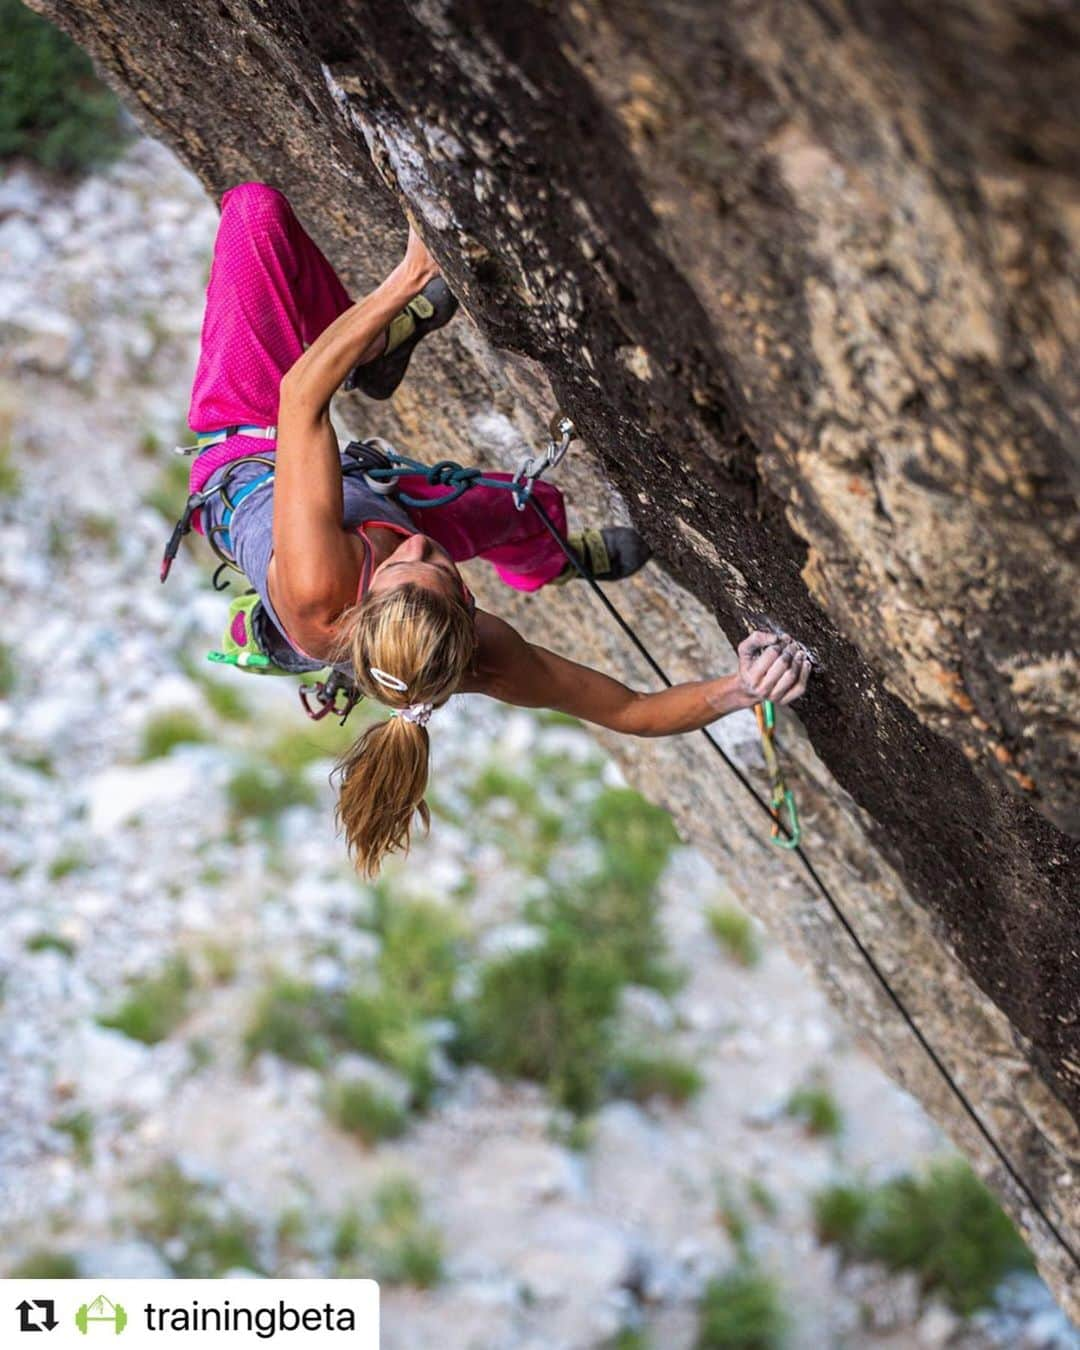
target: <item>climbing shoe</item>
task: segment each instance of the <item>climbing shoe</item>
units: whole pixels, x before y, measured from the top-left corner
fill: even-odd
[[[651,550],[641,535],[633,527],[609,526],[600,529],[592,528],[567,534],[567,544],[584,569],[596,580],[609,581],[624,579],[639,570],[651,557]],[[582,574],[568,561],[563,570],[554,580],[554,584],[561,584]]]
[[[357,389],[372,399],[385,400],[391,396],[403,378],[413,351],[421,339],[445,325],[455,314],[458,304],[442,277],[436,277],[390,322],[385,350],[371,362],[355,366],[342,387],[347,390]]]

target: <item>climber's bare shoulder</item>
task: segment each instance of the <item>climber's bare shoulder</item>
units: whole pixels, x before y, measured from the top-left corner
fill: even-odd
[[[623,685],[598,671],[567,659],[545,648],[529,642],[508,623],[494,615],[478,609],[476,613],[477,653],[473,666],[459,685],[458,692],[480,693],[512,705],[561,711],[604,726],[615,726],[624,704],[639,697]]]

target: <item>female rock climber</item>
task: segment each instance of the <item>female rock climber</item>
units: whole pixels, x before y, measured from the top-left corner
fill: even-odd
[[[407,851],[414,815],[430,823],[424,797],[428,774],[428,718],[456,692],[478,692],[514,705],[558,710],[627,735],[656,736],[686,733],[767,698],[786,705],[805,692],[811,664],[799,645],[771,633],[755,632],[740,644],[738,672],[645,694],[522,638],[508,623],[478,608],[456,564],[477,556],[490,562],[505,585],[529,592],[578,575],[534,513],[516,511],[510,491],[476,487],[445,507],[411,512],[352,476],[343,478],[341,451],[328,414],[332,396],[345,383],[375,398],[388,398],[401,381],[416,343],[448,322],[457,306],[421,239],[411,228],[404,258],[374,291],[355,304],[280,192],[261,183],[244,183],[224,193],[188,421],[206,445],[192,467],[191,491],[212,487],[232,461],[253,454],[275,457],[271,490],[254,490],[238,504],[230,525],[232,552],[264,604],[277,661],[303,671],[333,665],[350,674],[363,694],[390,707],[391,717],[367,729],[340,761],[337,818],[359,871],[373,877],[387,852]],[[649,551],[634,530],[610,527],[568,536],[573,550],[601,580],[627,577],[646,561]],[[556,527],[565,534],[566,516],[560,492],[540,481],[535,490]],[[439,496],[444,490],[408,476],[400,484],[413,497]],[[217,496],[204,506],[201,532],[219,525],[223,505]],[[232,493],[266,467],[245,463],[235,469]]]

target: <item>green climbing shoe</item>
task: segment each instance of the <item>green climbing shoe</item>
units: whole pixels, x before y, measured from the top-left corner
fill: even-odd
[[[458,302],[449,289],[442,277],[435,277],[389,324],[386,348],[376,359],[354,368],[343,384],[345,390],[357,389],[371,398],[383,401],[391,396],[403,378],[413,351],[419,340],[448,323],[458,309]]]
[[[651,550],[641,535],[631,527],[609,526],[599,529],[591,528],[567,534],[567,543],[585,570],[594,580],[609,581],[624,579],[639,570],[651,557]],[[562,572],[554,580],[554,584],[562,584],[582,574],[568,561]]]

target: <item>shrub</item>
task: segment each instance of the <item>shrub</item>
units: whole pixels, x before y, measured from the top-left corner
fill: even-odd
[[[260,1052],[267,1051],[289,1061],[317,1068],[323,1067],[329,1058],[330,1044],[326,1029],[325,999],[311,986],[281,977],[275,981],[262,993],[244,1040],[245,1050],[249,1060]]]
[[[132,985],[124,1002],[113,1013],[97,1018],[100,1025],[116,1029],[132,1038],[148,1044],[160,1042],[177,1026],[186,1014],[189,994],[193,983],[191,969],[185,957],[179,955],[169,960],[157,975],[140,980]]]
[[[937,1292],[963,1317],[991,1303],[995,1287],[1009,1271],[1032,1268],[1032,1259],[1013,1225],[965,1162],[957,1159],[933,1164],[922,1177],[903,1176],[874,1187],[832,1186],[815,1196],[814,1208],[819,1237],[837,1243],[847,1258],[880,1261],[893,1270],[914,1270],[925,1293]]]
[[[750,916],[734,906],[722,905],[709,909],[707,916],[711,932],[736,961],[746,967],[756,966],[761,960],[761,948]]]
[[[407,1121],[407,1114],[396,1101],[367,1082],[357,1081],[333,1084],[327,1093],[327,1109],[334,1121],[344,1130],[355,1135],[367,1144],[373,1145],[383,1138],[396,1137],[404,1131]]]
[[[154,509],[168,522],[175,521],[181,514],[189,494],[190,463],[187,459],[170,455],[161,466],[156,481],[143,498],[144,503]]]
[[[406,1002],[394,991],[380,988],[372,991],[352,991],[344,1000],[336,1019],[335,1028],[345,1044],[381,1060],[404,1074],[409,1079],[412,1104],[420,1109],[427,1105],[434,1087],[429,1038]]]
[[[725,1275],[710,1281],[706,1287],[699,1310],[699,1324],[695,1350],[776,1350],[783,1341],[786,1322],[776,1282],[745,1261]]]
[[[512,954],[483,968],[477,993],[463,1013],[459,1053],[488,1065],[498,1073],[530,1078],[546,1084],[556,1101],[579,1115],[597,1105],[611,1052],[612,1022],[621,975],[609,957],[595,955],[567,927],[553,929],[544,944]]]
[[[819,1083],[810,1083],[795,1089],[785,1104],[786,1115],[802,1122],[810,1135],[835,1137],[841,1133],[843,1126],[843,1118],[839,1107],[828,1088]]]
[[[444,905],[426,901],[394,902],[381,890],[376,891],[376,927],[382,939],[377,965],[378,985],[374,988],[352,990],[342,1001],[334,1030],[344,1043],[391,1064],[410,1079],[413,1106],[426,1106],[434,1087],[430,1041],[422,1021],[435,1017],[455,1019],[461,1014],[453,993],[464,935],[459,917]]]
[[[716,1182],[716,1218],[730,1238],[740,1258],[744,1260],[748,1257],[751,1225],[743,1205],[737,1196],[735,1187],[727,1177],[719,1176]]]
[[[378,926],[382,941],[377,967],[385,990],[391,991],[419,1017],[451,1016],[454,1011],[453,991],[461,954],[463,935],[461,923],[454,911],[440,903],[417,901],[387,905]]]
[[[186,1178],[176,1164],[171,1162],[161,1165],[137,1185],[147,1207],[135,1223],[141,1236],[165,1248],[173,1273],[180,1278],[216,1278],[233,1267],[261,1272],[255,1253],[255,1232],[251,1225],[237,1212],[223,1206],[212,1188]]]
[[[611,963],[621,981],[645,984],[673,993],[682,978],[665,963],[665,945],[659,926],[656,886],[678,837],[668,815],[629,789],[607,789],[597,796],[588,813],[585,833],[600,846],[600,863],[597,869],[573,888],[565,887],[527,908],[527,916],[551,928],[562,928],[597,958]]]
[[[83,171],[114,156],[125,141],[119,102],[97,79],[88,56],[72,41],[17,0],[0,0],[0,147],[0,159],[25,154],[46,168],[67,174]]]
[[[758,1178],[751,1178],[747,1183],[746,1191],[749,1200],[765,1217],[774,1218],[780,1210],[774,1195],[767,1185]]]
[[[50,862],[47,872],[48,878],[53,881],[60,880],[73,873],[84,869],[89,865],[89,861],[85,853],[80,849],[71,848],[60,853]]]
[[[223,720],[236,723],[243,723],[249,721],[252,715],[250,705],[238,689],[221,681],[208,677],[200,681],[201,690],[211,711]]]
[[[814,1220],[819,1239],[824,1243],[839,1245],[848,1252],[854,1251],[857,1233],[861,1230],[870,1206],[871,1191],[861,1186],[849,1184],[834,1184],[816,1193],[813,1199]]]
[[[34,953],[47,950],[57,951],[69,959],[75,955],[76,945],[72,940],[57,934],[46,932],[40,932],[29,937],[24,944],[27,951]]]
[[[156,715],[143,727],[139,759],[145,762],[167,756],[175,746],[182,744],[205,743],[209,737],[197,716],[185,710],[170,710]]]
[[[410,1283],[422,1288],[430,1287],[441,1279],[443,1265],[442,1242],[436,1229],[423,1221],[419,1193],[411,1178],[391,1176],[379,1183],[369,1204],[362,1209],[352,1205],[339,1216],[332,1242],[332,1252],[339,1265],[339,1274],[345,1273],[354,1263],[359,1273],[387,1283]]]
[[[74,1258],[66,1254],[38,1250],[31,1253],[7,1272],[6,1279],[78,1279],[78,1267]]]
[[[10,442],[4,441],[0,443],[0,498],[16,496],[19,491],[21,484],[21,478],[18,470],[14,462],[14,458]]]
[[[0,699],[8,699],[14,693],[17,683],[17,674],[15,662],[12,650],[7,644],[0,643]],[[0,482],[0,495],[2,495],[2,482]]]
[[[637,1328],[623,1328],[612,1337],[604,1343],[603,1350],[649,1350],[650,1342],[645,1331]]]
[[[227,786],[227,797],[234,820],[251,819],[272,823],[281,812],[295,805],[316,805],[317,795],[311,784],[299,774],[289,774],[261,764],[255,763],[235,771]]]
[[[92,1148],[94,1121],[90,1112],[84,1109],[72,1112],[53,1121],[52,1128],[57,1131],[68,1135],[72,1142],[75,1157],[84,1166],[89,1166],[92,1160]]]
[[[676,1056],[652,1052],[640,1051],[620,1054],[614,1066],[611,1087],[616,1094],[641,1102],[657,1095],[680,1105],[700,1091],[703,1085],[703,1078],[694,1065]]]

